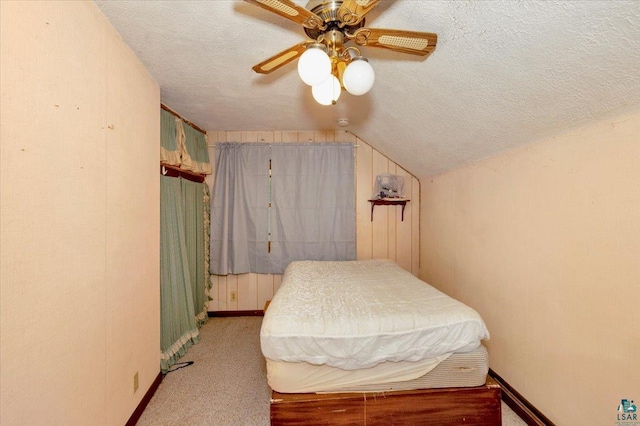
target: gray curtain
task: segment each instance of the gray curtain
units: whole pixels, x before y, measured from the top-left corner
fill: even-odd
[[[221,275],[263,271],[267,268],[267,229],[269,194],[269,145],[262,143],[219,143],[215,147],[216,164],[211,209],[211,241],[210,250],[211,256],[210,273]]]
[[[273,203],[271,237],[270,270],[275,273],[281,273],[292,260],[354,260],[356,256],[355,181],[354,158],[354,145],[349,143],[306,143],[304,144],[274,144],[271,149],[272,171],[272,197]]]
[[[212,199],[211,218],[211,273],[221,275],[251,272],[260,273],[282,273],[290,261],[303,259],[320,260],[355,260],[355,189],[353,144],[298,144],[224,143],[216,145],[216,172]],[[272,177],[268,177],[270,159],[272,166]],[[268,242],[272,249],[268,252]]]
[[[180,179],[161,176],[160,229],[160,249],[161,325],[161,368],[164,373],[184,354],[191,345],[199,342],[199,334],[195,317],[193,291],[190,274],[188,252],[186,244],[186,237],[184,207],[182,196],[182,185]]]

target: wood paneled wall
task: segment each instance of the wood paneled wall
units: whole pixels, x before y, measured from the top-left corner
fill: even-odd
[[[413,176],[350,132],[340,131],[223,131],[219,132],[207,132],[211,161],[215,162],[214,147],[217,142],[350,142],[356,143],[356,191],[357,259],[386,258],[394,260],[404,269],[417,275],[419,270],[419,198],[420,194],[419,181]],[[212,276],[210,311],[236,311],[261,310],[267,300],[271,299],[280,285],[282,275],[272,274],[250,274]],[[404,176],[405,196],[410,199],[405,209],[404,221],[401,221],[401,206],[376,206],[371,222],[371,205],[368,201],[371,197],[376,176],[385,173]],[[207,178],[209,185],[213,184],[213,175]]]

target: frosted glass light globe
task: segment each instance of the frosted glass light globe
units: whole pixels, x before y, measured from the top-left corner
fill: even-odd
[[[323,45],[319,44],[313,44],[307,47],[307,48],[298,61],[298,74],[305,84],[312,86],[319,84],[328,79],[331,74],[331,62],[329,56],[325,53]]]
[[[335,104],[340,96],[341,92],[341,86],[339,80],[334,76],[332,76],[319,85],[312,86],[312,93],[314,98],[319,104],[324,105],[330,105]]]
[[[345,88],[350,94],[358,96],[365,94],[371,89],[375,80],[375,74],[372,67],[364,57],[355,57],[345,70],[343,77],[343,83]]]

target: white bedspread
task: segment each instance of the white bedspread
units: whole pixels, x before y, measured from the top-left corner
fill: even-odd
[[[282,283],[270,304],[263,321],[261,332],[261,345],[264,356],[274,361],[303,362],[320,365],[324,364],[348,370],[372,367],[384,361],[416,361],[449,353],[475,349],[482,339],[489,339],[489,333],[479,314],[471,308],[428,285],[389,260],[367,260],[363,261],[330,262],[308,261],[292,262],[285,272]]]

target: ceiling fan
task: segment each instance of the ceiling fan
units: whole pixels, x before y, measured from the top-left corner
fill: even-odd
[[[243,0],[277,14],[301,25],[310,39],[297,44],[255,65],[253,69],[256,73],[268,74],[298,58],[298,71],[303,81],[311,86],[314,99],[324,105],[335,104],[343,87],[351,94],[362,95],[368,92],[372,86],[375,78],[374,70],[356,46],[344,46],[351,41],[360,46],[377,47],[414,55],[427,56],[436,48],[437,35],[432,33],[391,29],[365,28],[365,16],[382,0],[311,0],[306,8],[298,5],[290,0]]]

